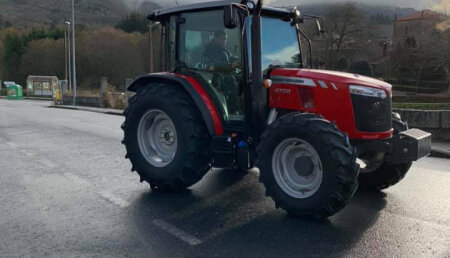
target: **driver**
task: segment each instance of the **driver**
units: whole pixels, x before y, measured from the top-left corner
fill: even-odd
[[[230,71],[238,67],[237,57],[233,56],[229,50],[225,46],[227,42],[227,34],[223,31],[215,31],[213,39],[206,47],[203,56],[205,58],[207,66],[211,70],[226,71]]]
[[[232,55],[230,51],[225,46],[227,42],[227,34],[223,31],[216,31],[212,40],[205,48],[203,56],[207,69],[214,73],[212,83],[217,90],[223,94],[226,100],[228,112],[231,115],[236,115],[240,113],[240,100],[238,84],[233,73],[239,66],[238,57]]]

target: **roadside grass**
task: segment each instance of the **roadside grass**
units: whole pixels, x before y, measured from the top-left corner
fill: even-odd
[[[77,96],[82,97],[99,97],[100,95],[100,90],[98,89],[90,89],[88,90],[84,89],[78,89],[77,92]],[[72,91],[68,91],[66,94],[66,96],[73,96],[73,92]]]
[[[393,108],[396,109],[409,109],[428,110],[450,110],[450,103],[393,103]]]

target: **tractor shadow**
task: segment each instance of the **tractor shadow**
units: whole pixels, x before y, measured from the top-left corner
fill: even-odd
[[[140,235],[145,237],[155,226],[151,223],[155,219],[162,219],[203,240],[201,253],[197,253],[195,249],[191,249],[191,256],[209,257],[217,254],[217,250],[226,250],[226,256],[234,257],[251,256],[271,257],[290,256],[343,256],[359,242],[364,234],[377,222],[380,213],[386,206],[385,194],[381,192],[375,193],[358,191],[350,203],[338,214],[326,220],[320,221],[304,220],[292,217],[283,211],[275,209],[272,200],[264,196],[264,187],[258,183],[258,174],[252,171],[245,175],[225,170],[213,170],[201,182],[185,192],[173,194],[165,194],[154,192],[150,190],[137,199],[130,209],[132,213],[131,219],[136,226]],[[162,243],[161,249],[171,243]]]
[[[386,206],[386,194],[358,191],[351,202],[341,211],[331,218],[321,221],[306,220],[293,217],[280,210],[275,210],[244,225],[226,233],[219,241],[211,241],[214,245],[211,249],[219,249],[233,250],[233,246],[245,242],[245,249],[231,251],[230,256],[285,257],[333,257],[348,256],[350,251],[362,240],[363,235],[377,223],[381,212]]]
[[[180,212],[190,213],[194,208],[197,212],[201,212],[201,204],[208,202],[213,196],[219,196],[234,186],[238,185],[247,175],[227,170],[214,169],[208,172],[202,180],[185,191],[172,193],[162,193],[158,191],[154,191],[148,188],[148,191],[144,192],[134,201],[129,209],[132,213],[132,217],[139,229],[143,229],[153,227],[152,222],[153,219],[168,219],[180,216]]]

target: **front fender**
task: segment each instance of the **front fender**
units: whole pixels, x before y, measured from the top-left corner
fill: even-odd
[[[210,97],[199,83],[194,78],[174,73],[157,73],[153,74],[148,74],[140,76],[130,84],[127,90],[135,93],[140,87],[149,87],[155,83],[169,83],[177,85],[186,90],[192,98],[199,109],[206,125],[211,136],[219,135],[223,135],[223,127],[220,114]]]

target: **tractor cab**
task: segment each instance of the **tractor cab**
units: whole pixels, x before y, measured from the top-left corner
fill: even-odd
[[[356,74],[312,69],[311,42],[300,26],[305,19],[315,19],[318,33],[323,32],[324,19],[318,16],[301,14],[298,9],[287,10],[263,6],[263,1],[244,0],[240,2],[216,1],[159,10],[150,15],[151,48],[150,73],[139,77],[127,89],[136,93],[130,100],[122,127],[125,136],[123,142],[134,171],[155,190],[166,192],[182,190],[196,183],[213,167],[224,168],[233,173],[259,167],[260,180],[266,188],[266,193],[275,200],[276,205],[292,214],[305,217],[326,218],[341,210],[352,197],[358,186],[374,190],[384,189],[399,182],[407,173],[413,162],[429,154],[431,150],[431,134],[417,129],[410,129],[392,109],[392,86],[385,82]]]
[[[156,63],[154,72],[171,72],[192,76],[207,92],[218,109],[224,132],[237,133],[246,137],[254,120],[250,111],[252,99],[258,96],[257,105],[263,106],[261,116],[266,116],[268,111],[268,100],[266,90],[260,87],[263,83],[263,77],[269,79],[271,70],[275,68],[300,68],[304,66],[300,49],[299,33],[296,28],[295,17],[298,12],[275,8],[265,7],[261,9],[260,23],[261,29],[257,35],[252,34],[253,14],[256,7],[252,1],[245,1],[241,3],[235,3],[228,1],[195,4],[157,11],[149,17],[153,22],[152,36],[153,54],[160,61]],[[256,86],[252,88],[253,82],[252,63],[260,64],[255,75],[259,78]],[[261,49],[260,53],[251,50],[256,41],[262,46],[255,46]],[[224,8],[232,13],[227,22]],[[255,35],[259,39],[252,40]]]

